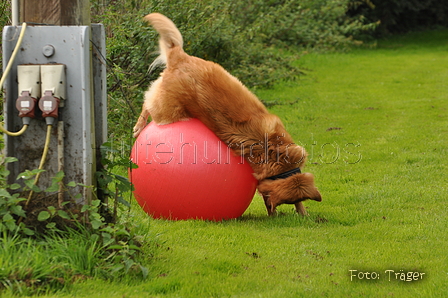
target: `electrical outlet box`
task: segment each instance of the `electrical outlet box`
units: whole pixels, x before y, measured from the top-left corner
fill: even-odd
[[[53,96],[61,100],[60,107],[63,107],[63,102],[62,100],[66,99],[66,94],[65,89],[66,83],[65,68],[65,64],[48,64],[40,66],[41,86],[41,93],[42,91],[41,97],[43,97],[47,91],[51,91]]]
[[[40,98],[40,65],[17,65],[18,91],[18,97],[20,97],[23,91],[28,91],[30,96],[35,99]]]
[[[45,189],[51,184],[51,180],[61,169],[65,174],[64,183],[72,181],[86,185],[95,185],[95,172],[98,167],[99,147],[106,141],[107,135],[106,71],[105,66],[105,36],[104,27],[100,24],[91,24],[91,26],[27,26],[22,43],[4,85],[5,90],[4,115],[5,128],[11,131],[18,131],[22,126],[22,120],[19,116],[16,107],[17,96],[21,88],[31,88],[31,93],[35,94],[36,85],[29,86],[38,75],[32,66],[40,65],[40,74],[42,82],[39,98],[48,88],[52,91],[53,95],[66,102],[59,110],[57,122],[53,125],[50,145],[44,169],[40,177],[38,187]],[[19,158],[17,162],[8,164],[9,182],[14,182],[19,173],[38,168],[44,147],[47,125],[41,114],[37,114],[35,118],[30,120],[30,125],[23,135],[16,137],[5,136],[5,155]],[[2,42],[3,66],[7,65],[22,30],[22,26],[5,26],[3,30]],[[81,193],[82,197],[77,203],[88,203],[91,197],[91,188],[78,186],[71,190],[73,194]],[[28,82],[18,78],[18,72],[32,71]],[[23,68],[17,65],[29,65],[31,68]]]

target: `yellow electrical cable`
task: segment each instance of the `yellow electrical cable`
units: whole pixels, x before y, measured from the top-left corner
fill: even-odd
[[[27,24],[24,22],[22,25],[21,33],[20,34],[14,50],[11,56],[3,74],[0,80],[0,91],[3,87],[3,85],[6,78],[7,77],[12,66],[21,44],[26,30]],[[20,131],[15,133],[7,131],[1,124],[0,126],[0,130],[8,135],[13,136],[18,136],[22,134],[26,131],[28,125],[24,126]]]
[[[2,78],[0,80],[0,88],[4,87],[3,86],[3,84],[11,68],[16,56],[18,52],[24,36],[24,34],[26,30],[27,24],[25,23],[22,24],[22,29],[20,34],[15,48],[11,56],[3,74]]]
[[[37,169],[42,170],[46,161],[46,158],[48,153],[50,142],[52,125],[47,125],[47,132],[46,137],[43,154],[42,155],[39,167],[40,168]],[[27,207],[35,191],[31,190],[30,191],[28,198],[26,202],[25,207]],[[36,176],[33,185],[37,185],[41,172],[40,172],[36,174]]]
[[[5,133],[10,136],[19,136],[21,135],[27,130],[28,126],[26,123],[25,125],[23,125],[22,129],[17,132],[14,133],[14,132],[7,131],[4,127],[0,125],[0,131],[4,132]]]

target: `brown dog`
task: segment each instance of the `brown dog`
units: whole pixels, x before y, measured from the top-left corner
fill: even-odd
[[[278,117],[269,113],[263,104],[241,82],[226,71],[218,64],[190,56],[183,51],[183,40],[181,34],[173,22],[162,14],[153,13],[144,18],[160,33],[160,55],[153,63],[151,67],[166,63],[166,68],[158,79],[152,83],[146,94],[141,114],[134,128],[134,137],[138,136],[145,126],[150,115],[153,121],[159,125],[167,124],[190,118],[198,118],[222,140],[228,144],[236,154],[243,155],[250,164],[259,183],[258,190],[262,195],[269,215],[275,214],[277,206],[281,204],[295,204],[297,213],[307,215],[301,201],[309,199],[321,202],[321,196],[314,184],[314,176],[309,173],[301,173],[300,168],[305,164],[306,154],[304,148],[295,144]]]

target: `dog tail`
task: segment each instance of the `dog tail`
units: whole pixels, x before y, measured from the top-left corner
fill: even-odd
[[[182,36],[180,32],[176,26],[170,19],[163,15],[159,13],[152,13],[145,16],[144,19],[151,24],[154,28],[160,35],[159,44],[160,50],[160,54],[150,66],[150,71],[154,68],[160,65],[165,65],[168,63],[167,58],[167,52],[174,47],[178,47],[183,48],[183,40]]]

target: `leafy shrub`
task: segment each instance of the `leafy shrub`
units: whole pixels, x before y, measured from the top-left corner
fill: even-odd
[[[129,229],[132,223],[116,225],[111,224],[92,231],[83,227],[76,230],[72,229],[56,233],[51,233],[38,239],[21,237],[17,235],[8,236],[0,233],[0,295],[7,291],[14,295],[28,296],[56,292],[69,287],[78,280],[89,278],[101,278],[111,280],[118,280],[127,279],[131,280],[146,279],[149,270],[141,264],[144,254],[140,254],[143,249],[148,255],[151,248],[145,247],[137,240],[137,235],[132,232],[136,228]]]
[[[68,201],[59,206],[54,190],[58,190],[64,175],[61,171],[52,180],[51,186],[44,190],[39,189],[33,182],[34,175],[43,170],[28,170],[19,175],[24,187],[17,183],[8,184],[7,178],[10,174],[5,165],[18,160],[11,157],[4,158],[0,155],[0,293],[6,290],[14,294],[20,293],[30,295],[59,290],[71,285],[76,279],[94,277],[109,279],[120,279],[124,278],[143,279],[147,277],[148,269],[140,262],[149,254],[148,237],[138,235],[139,226],[122,218],[120,222],[109,222],[101,211],[106,204],[94,199],[90,204],[80,206]],[[101,173],[102,186],[106,195],[112,181],[116,185],[114,200],[119,200],[122,192],[131,190],[130,182],[105,170]],[[78,186],[75,182],[70,182],[62,189],[68,193],[68,187]],[[109,171],[119,164],[108,160]],[[28,196],[30,189],[36,196]],[[148,230],[142,235],[149,235]]]
[[[303,47],[330,50],[345,48],[357,43],[356,38],[362,31],[374,29],[375,24],[365,24],[362,17],[346,17],[349,0],[269,0],[233,1],[215,0],[211,1],[173,0],[152,0],[132,1],[98,0],[93,2],[93,21],[105,24],[107,34],[108,80],[109,108],[111,112],[109,116],[110,123],[121,124],[108,126],[115,137],[120,139],[125,135],[129,136],[142,104],[143,94],[150,82],[157,77],[159,73],[148,73],[148,66],[157,55],[157,33],[141,20],[149,12],[159,12],[168,16],[179,28],[184,38],[184,50],[191,55],[217,62],[251,88],[268,88],[277,80],[292,80],[302,73],[299,68],[292,66],[291,62],[299,57],[290,54],[289,48]]]
[[[10,18],[11,14],[11,1],[9,0],[4,1],[0,2],[0,25],[2,29],[5,25],[12,23],[11,22]],[[0,55],[0,63],[2,60],[2,55]],[[0,46],[0,54],[2,53],[2,49]]]
[[[11,13],[10,12],[10,8],[11,4],[9,0],[5,1],[1,1],[0,4],[0,27],[2,30],[5,25],[10,24],[10,17]],[[0,65],[2,65],[3,59],[3,52],[1,44],[1,39],[0,42]],[[1,89],[0,91],[0,107],[4,106],[3,105],[3,93]],[[0,121],[3,121],[3,113],[0,113]],[[3,74],[3,67],[0,67],[0,74]],[[0,142],[3,142],[3,136],[0,136]],[[0,112],[4,109],[0,108]],[[0,89],[2,88],[0,85]]]
[[[252,28],[257,28],[250,34],[257,34],[265,44],[290,45],[328,50],[344,49],[360,42],[355,40],[361,33],[366,31],[370,32],[376,27],[376,23],[367,23],[362,16],[351,17],[347,16],[347,11],[351,6],[351,2],[346,0],[328,1],[330,0],[298,0],[266,1],[258,0],[260,1],[237,2],[236,6],[232,15],[235,21],[240,23],[243,27],[248,26]]]

